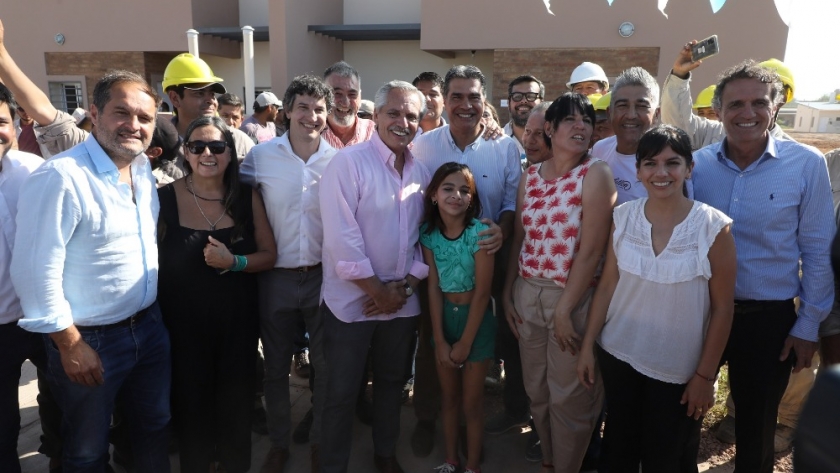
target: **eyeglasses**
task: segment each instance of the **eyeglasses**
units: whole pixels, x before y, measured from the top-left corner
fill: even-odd
[[[529,102],[535,102],[537,98],[541,98],[539,94],[533,92],[527,93],[523,93],[517,92],[509,95],[509,99],[515,102],[519,102],[525,99]]]
[[[194,140],[185,144],[186,148],[192,153],[198,155],[202,154],[207,147],[212,154],[220,154],[224,153],[227,147],[227,143],[224,141],[215,141],[207,142],[200,140]]]

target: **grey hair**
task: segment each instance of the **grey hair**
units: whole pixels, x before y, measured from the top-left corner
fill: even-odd
[[[611,102],[610,106],[612,107],[618,91],[622,88],[628,86],[640,86],[645,88],[648,92],[652,107],[659,108],[660,89],[656,80],[647,70],[637,66],[625,70],[619,75],[614,84],[612,89]]]
[[[531,112],[529,116],[537,114],[543,115],[544,116],[546,112],[552,103],[552,102],[548,101],[544,101],[534,107]]]
[[[357,70],[344,61],[340,61],[331,65],[324,71],[323,78],[325,81],[330,75],[335,75],[346,78],[354,78],[360,85],[360,76]]]
[[[723,71],[719,77],[712,101],[712,105],[715,110],[720,110],[722,106],[721,100],[725,87],[731,82],[738,79],[755,79],[762,83],[771,84],[770,97],[773,105],[778,106],[784,97],[782,80],[777,73],[771,69],[762,66],[754,60],[747,60],[739,64],[731,67]]]
[[[389,93],[393,90],[400,90],[415,94],[418,98],[420,102],[420,114],[418,118],[422,119],[422,118],[427,112],[426,100],[423,93],[410,83],[398,80],[394,80],[384,84],[383,86],[379,88],[375,94],[374,101],[374,110],[379,112],[387,103]]]
[[[453,79],[465,79],[478,80],[480,84],[482,96],[486,97],[486,79],[483,73],[476,66],[470,65],[458,65],[452,67],[446,74],[444,80],[443,90],[442,90],[444,97],[448,97],[449,85]]]

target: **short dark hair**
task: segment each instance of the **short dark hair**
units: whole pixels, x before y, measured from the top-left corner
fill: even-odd
[[[219,105],[226,105],[231,106],[238,107],[244,112],[244,105],[241,99],[236,95],[232,93],[226,93],[218,96],[217,99]]]
[[[330,66],[324,71],[323,78],[325,80],[331,75],[338,75],[339,77],[352,78],[356,79],[356,81],[360,83],[360,77],[358,71],[346,62],[344,61],[340,61],[335,63]]]
[[[470,205],[465,213],[464,222],[469,227],[473,219],[478,218],[481,214],[482,209],[477,187],[473,174],[468,166],[464,164],[453,162],[449,162],[440,166],[434,174],[428,186],[424,195],[425,208],[423,221],[426,225],[425,233],[430,234],[437,228],[444,229],[444,225],[440,215],[439,207],[432,204],[432,198],[446,177],[454,173],[459,172],[463,174],[470,189],[471,200]]]
[[[18,106],[10,89],[9,89],[0,81],[0,104],[6,103],[10,111],[10,115],[12,120],[14,120]]]
[[[687,168],[691,166],[693,159],[691,140],[687,133],[680,128],[670,125],[657,125],[644,133],[640,139],[636,153],[636,168],[639,169],[642,161],[652,158],[660,153],[665,147],[669,147],[678,155],[684,158]],[[688,197],[687,183],[683,183],[683,195]]]
[[[483,73],[476,66],[470,65],[458,65],[451,68],[446,74],[444,80],[443,90],[442,90],[444,97],[448,96],[449,86],[453,79],[463,79],[478,80],[481,87],[481,92],[483,96],[486,96],[486,79]]]
[[[298,95],[306,95],[318,99],[325,99],[327,113],[330,113],[334,104],[334,97],[332,89],[320,78],[312,75],[301,75],[294,78],[289,85],[286,90],[282,101],[286,110],[292,110],[295,100]],[[288,130],[291,124],[288,117],[284,112],[283,117],[283,123]]]
[[[161,114],[156,117],[156,126],[149,147],[159,147],[163,150],[158,160],[162,161],[176,161],[178,149],[181,144],[181,140],[177,130],[172,122],[171,117]]]
[[[545,119],[546,123],[550,123],[552,130],[556,130],[562,120],[571,115],[574,115],[576,112],[589,118],[594,127],[596,116],[594,108],[587,96],[574,92],[566,92],[552,102],[545,113]],[[544,139],[549,148],[551,148],[551,140],[548,134],[544,134]]]
[[[419,82],[431,82],[436,86],[442,89],[444,83],[443,79],[440,75],[435,72],[427,71],[429,72],[422,72],[412,81],[412,85],[416,87]]]
[[[239,163],[236,152],[234,139],[231,131],[222,118],[214,116],[203,116],[191,121],[184,135],[184,150],[185,156],[188,152],[187,145],[193,132],[197,129],[209,126],[214,127],[222,133],[223,140],[227,145],[226,152],[228,153],[230,162],[224,172],[223,181],[226,191],[223,203],[226,212],[235,222],[231,236],[231,244],[244,234],[245,226],[253,223],[246,221],[246,216],[250,214],[250,208],[252,204],[250,195],[245,196],[240,194]],[[193,172],[188,160],[184,159],[184,166],[187,176]]]
[[[125,70],[112,70],[98,80],[94,88],[93,95],[93,104],[101,114],[107,104],[111,99],[111,89],[116,85],[127,83],[128,84],[136,84],[140,87],[141,91],[148,95],[153,99],[156,111],[162,100],[143,77],[136,73]]]
[[[259,102],[255,101],[253,105],[253,109],[255,114],[261,113],[266,110],[270,108],[272,104],[268,104],[264,106],[260,106]]]
[[[685,159],[687,166],[691,164],[693,160],[692,147],[690,138],[686,132],[679,128],[671,125],[662,124],[654,127],[646,131],[642,136],[639,142],[636,153],[636,167],[639,168],[641,162],[657,155],[666,147],[670,147],[674,152]]]
[[[769,68],[763,67],[754,60],[750,59],[724,70],[719,77],[712,101],[712,105],[715,110],[720,110],[722,106],[721,100],[725,87],[731,82],[738,79],[754,79],[766,84],[771,84],[770,97],[774,106],[780,104],[783,98],[783,89],[781,79],[775,71]]]
[[[545,95],[545,87],[542,81],[531,75],[523,75],[519,76],[509,83],[508,90],[508,97],[513,93],[513,87],[519,84],[524,83],[528,83],[533,82],[539,84],[539,95],[540,99],[543,99]]]

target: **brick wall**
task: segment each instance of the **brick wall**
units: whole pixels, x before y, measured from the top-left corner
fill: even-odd
[[[575,67],[585,61],[597,63],[603,68],[611,84],[621,71],[632,66],[642,66],[655,77],[657,77],[660,51],[658,47],[641,48],[557,49],[498,49],[494,51],[493,89],[490,93],[494,105],[498,110],[503,126],[509,119],[508,109],[499,107],[500,100],[507,99],[507,85],[519,75],[530,74],[544,82],[546,89],[546,100],[552,100],[568,90],[565,85]]]
[[[151,74],[163,74],[167,64],[176,55],[172,53],[122,52],[63,52],[57,53],[45,52],[46,73],[51,76],[84,76],[87,92],[86,108],[90,107],[94,87],[97,81],[110,70],[121,69],[132,71],[142,75],[147,81],[151,81]]]

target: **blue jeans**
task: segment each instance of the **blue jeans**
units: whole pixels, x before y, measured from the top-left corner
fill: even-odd
[[[83,386],[70,380],[63,369],[59,352],[49,336],[44,336],[47,354],[48,377],[64,414],[62,422],[63,450],[63,472],[68,473],[103,473],[109,458],[108,436],[112,413],[118,399],[124,406],[130,431],[136,471],[140,473],[167,473],[171,470],[167,451],[169,438],[171,366],[169,335],[162,322],[159,306],[155,302],[143,318],[129,326],[89,329],[78,327],[84,342],[98,353],[104,369],[104,384],[94,387]]]

